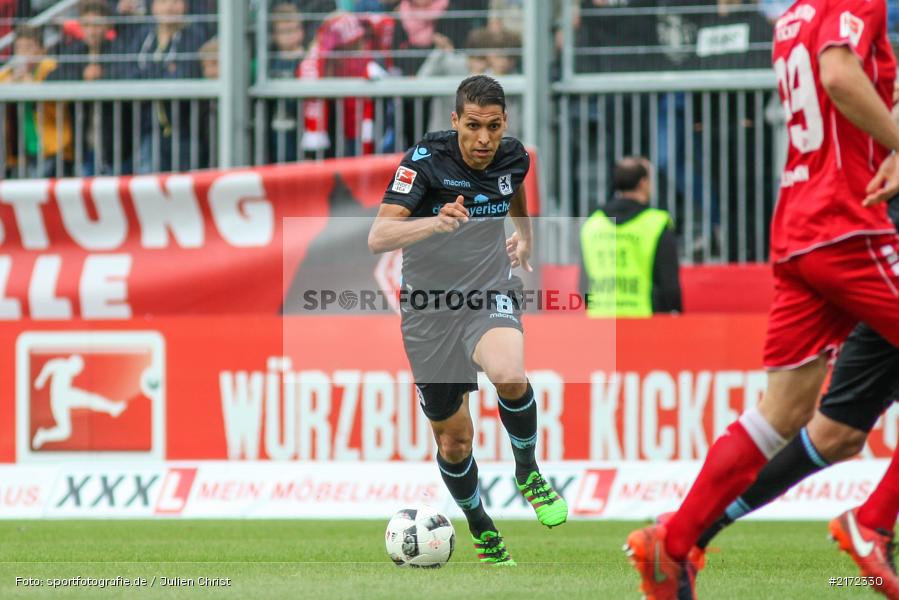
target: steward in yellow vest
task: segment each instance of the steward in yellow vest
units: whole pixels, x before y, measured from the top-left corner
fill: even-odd
[[[615,196],[604,208],[595,212],[583,225],[580,234],[582,259],[581,270],[581,292],[587,295],[587,312],[590,317],[647,317],[660,312],[680,312],[682,308],[677,247],[668,212],[648,207],[652,187],[650,176],[651,168],[646,158],[628,157],[616,163],[613,175]]]

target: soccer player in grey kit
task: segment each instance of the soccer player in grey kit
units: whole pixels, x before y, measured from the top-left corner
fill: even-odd
[[[478,75],[465,79],[458,87],[450,131],[429,133],[404,156],[386,192],[369,236],[369,248],[376,253],[403,248],[401,307],[403,343],[414,374],[420,404],[430,422],[438,446],[437,463],[448,490],[465,515],[481,562],[498,565],[515,565],[495,524],[485,511],[480,498],[477,465],[472,454],[473,426],[468,405],[468,393],[478,389],[477,372],[483,370],[498,392],[500,418],[512,442],[517,485],[543,525],[553,527],[567,521],[568,505],[540,473],[535,458],[537,435],[537,406],[524,370],[524,344],[521,316],[522,281],[511,273],[517,266],[531,272],[532,232],[526,206],[524,183],[531,161],[520,141],[503,135],[507,126],[505,94],[500,84],[488,76]],[[511,215],[516,231],[506,240],[504,226],[505,216]]]

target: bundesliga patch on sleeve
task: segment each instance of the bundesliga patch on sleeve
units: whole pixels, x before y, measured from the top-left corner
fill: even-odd
[[[840,21],[840,36],[844,38],[848,38],[852,46],[857,46],[861,39],[865,24],[861,18],[857,17],[847,10],[841,14]]]
[[[393,184],[391,189],[395,192],[405,194],[409,194],[412,189],[414,181],[418,174],[415,170],[402,166],[400,166],[396,172]]]

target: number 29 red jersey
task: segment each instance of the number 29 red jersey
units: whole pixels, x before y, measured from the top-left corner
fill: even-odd
[[[788,119],[789,150],[771,230],[771,259],[783,261],[813,249],[857,235],[895,233],[884,204],[871,208],[862,207],[866,187],[887,154],[885,149],[841,114],[823,88],[820,78],[819,55],[831,46],[844,46],[854,53],[885,104],[891,106],[896,60],[888,40],[886,0],[799,0],[776,22],[773,58],[780,96]]]

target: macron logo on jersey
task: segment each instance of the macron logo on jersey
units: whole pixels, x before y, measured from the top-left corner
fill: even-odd
[[[431,157],[430,151],[425,147],[417,146],[415,149],[411,158],[413,162],[417,162],[420,160],[426,159]]]
[[[840,15],[840,36],[843,38],[848,38],[852,46],[855,47],[859,44],[865,25],[863,20],[857,17],[847,10]]]

